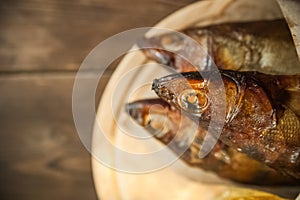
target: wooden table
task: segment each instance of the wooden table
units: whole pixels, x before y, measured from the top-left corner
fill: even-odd
[[[0,2],[0,109],[1,144],[0,157],[0,196],[1,200],[24,199],[57,199],[96,199],[90,165],[90,156],[81,143],[77,135],[73,122],[71,105],[72,88],[76,71],[87,54],[100,42],[108,37],[127,29],[152,25],[175,10],[193,2],[192,0],[180,0],[176,1],[166,0],[145,1],[137,0],[101,0],[97,1],[87,0],[64,1],[56,0],[26,0],[22,1],[14,0]],[[108,79],[112,70],[105,71],[104,82]],[[103,87],[101,83],[96,99],[99,100]]]

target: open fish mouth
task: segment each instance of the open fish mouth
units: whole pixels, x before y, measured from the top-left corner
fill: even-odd
[[[246,180],[240,177],[242,181],[261,181],[258,175],[266,169],[277,173],[285,179],[278,182],[284,183],[286,178],[298,184],[300,179],[299,169],[300,164],[299,143],[300,117],[299,96],[299,64],[289,30],[283,20],[223,24],[199,28],[195,27],[181,32],[198,43],[205,51],[197,51],[186,38],[177,37],[176,34],[164,34],[148,38],[142,38],[138,43],[147,58],[175,69],[178,73],[159,78],[153,80],[152,89],[157,95],[181,116],[187,116],[188,120],[183,123],[188,129],[191,121],[206,131],[198,131],[200,137],[191,139],[192,145],[188,148],[190,152],[183,154],[182,159],[198,166],[203,167],[200,163],[209,157],[209,152],[217,153],[213,159],[230,164],[229,160],[230,154],[249,156],[241,163],[239,159],[231,162],[245,165],[248,171],[250,159],[259,166],[250,179]],[[156,109],[153,116],[142,118],[146,114],[139,115],[141,106],[139,101],[134,109],[136,113],[131,112],[130,115],[134,118],[144,119],[143,126],[160,141],[165,144],[176,153],[181,152],[181,147],[185,147],[186,142],[185,137],[178,137],[175,143],[169,144],[180,121],[162,113],[172,114],[171,110],[165,109]],[[270,176],[268,183],[277,183],[276,178]],[[235,177],[236,170],[234,168],[231,176]],[[221,170],[217,170],[218,175],[223,175]],[[212,65],[208,61],[208,57],[212,59]],[[208,152],[205,156],[200,152]],[[158,129],[160,135],[155,135]],[[202,132],[208,133],[203,137]],[[145,102],[144,107],[149,106]],[[160,127],[172,127],[168,129]],[[218,162],[215,166],[220,166]]]
[[[166,84],[169,82],[163,78],[161,79],[154,79],[152,85],[152,90],[154,90],[157,95],[160,96],[160,97],[168,102],[172,102],[175,101],[176,97],[175,99],[175,94],[169,91],[165,85]]]
[[[159,38],[155,37],[149,38],[143,37],[138,39],[137,44],[138,46],[148,58],[157,62],[161,64],[171,66],[172,64],[172,59],[174,56],[172,52],[168,51],[162,47],[156,44],[159,44]]]

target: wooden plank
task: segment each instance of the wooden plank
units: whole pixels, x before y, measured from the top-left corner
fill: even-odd
[[[0,71],[44,71],[67,70],[72,71],[77,69],[85,57],[95,46],[108,37],[125,30],[138,27],[151,26],[170,13],[194,1],[192,0],[180,0],[176,1],[158,0],[154,1],[126,0],[101,0],[97,1],[79,0],[71,1],[49,0],[28,0],[24,1],[13,0],[9,1],[0,1]]]
[[[28,0],[22,1],[12,0],[10,1],[0,1],[0,88],[1,95],[0,104],[1,149],[0,154],[0,178],[2,182],[0,189],[1,199],[69,199],[96,199],[90,167],[90,156],[81,143],[73,123],[71,108],[71,99],[73,83],[76,71],[85,57],[93,47],[108,37],[125,30],[143,26],[151,26],[168,14],[192,2],[193,0],[168,1],[164,0],[147,1],[133,0],[101,0],[97,1],[81,0],[70,1],[48,0]],[[98,87],[98,92],[95,98],[97,103],[110,74],[106,74]],[[113,67],[106,71],[110,72],[115,68]],[[82,102],[86,98],[82,96]]]
[[[72,200],[81,199],[96,199],[93,183],[90,164],[90,155],[83,146],[80,141],[73,123],[71,105],[73,84],[75,73],[58,74],[21,74],[5,76],[0,76],[0,93],[2,94],[0,100],[0,125],[1,129],[0,152],[0,178],[1,182],[0,193],[1,199],[31,199],[59,199],[64,200],[68,199]],[[99,91],[102,91],[105,84],[99,85]],[[108,76],[103,76],[104,84],[107,80]],[[96,99],[99,100],[99,92]]]

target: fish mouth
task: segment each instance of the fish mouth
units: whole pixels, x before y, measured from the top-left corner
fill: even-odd
[[[143,120],[142,105],[138,103],[127,103],[125,106],[125,110],[127,114],[139,124],[141,125],[143,124]]]
[[[160,78],[162,79],[154,79],[152,85],[152,90],[154,90],[157,95],[164,100],[168,102],[170,102],[174,101],[175,97],[175,95],[166,88],[168,87],[165,87],[165,84],[168,83],[166,79],[165,81],[164,78]]]
[[[137,45],[140,49],[148,58],[157,62],[164,65],[172,65],[172,61],[173,53],[166,50],[160,45],[160,41],[159,38],[155,37],[149,37],[151,38],[144,37],[137,39]]]
[[[154,79],[152,84],[152,88],[151,89],[155,91],[157,93],[158,93],[161,87],[161,85],[159,79]]]
[[[182,81],[186,83],[182,84],[188,87],[189,87],[189,83],[186,79],[184,74],[176,73],[177,74],[172,74],[158,79],[154,79],[152,83],[152,90],[162,99],[167,102],[172,104],[174,107],[176,104],[178,93],[179,90],[176,87],[174,83],[178,81],[180,82]]]
[[[125,112],[130,115],[129,116],[135,120],[140,124],[144,123],[143,122],[144,116],[149,114],[149,110],[150,110],[152,106],[156,105],[160,105],[165,108],[169,108],[170,106],[169,104],[161,99],[157,98],[152,98],[154,99],[140,100],[139,100],[125,104]]]

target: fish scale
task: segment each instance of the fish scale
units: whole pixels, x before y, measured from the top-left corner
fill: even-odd
[[[231,118],[230,121],[223,119],[226,122],[219,138],[222,142],[231,147],[240,148],[242,152],[259,161],[287,175],[300,179],[300,155],[293,159],[297,162],[290,163],[290,158],[296,155],[295,150],[300,149],[300,135],[299,118],[287,105],[286,99],[281,96],[288,94],[290,88],[297,87],[299,75],[272,75],[255,72],[243,72],[227,70],[219,70],[221,75],[225,91],[235,88],[237,94],[241,92],[243,93],[237,102],[236,97],[236,93],[226,92],[226,108],[227,118]],[[215,72],[188,72],[180,74],[172,74],[156,80],[153,88],[159,97],[178,109],[183,109],[191,116],[197,117],[198,122],[208,121],[212,119],[213,105],[220,105],[225,100],[218,98],[219,91],[210,91],[202,89],[203,85],[198,83],[203,83],[205,79],[201,76],[208,77]],[[190,94],[191,89],[199,93],[204,92],[207,97],[217,97],[209,99],[210,104],[196,115],[191,110],[192,106],[185,108],[180,102],[180,96],[188,90]],[[211,79],[206,85],[214,84],[215,79]],[[236,106],[238,108],[234,113],[229,111]],[[269,145],[276,147],[276,151],[270,150]],[[172,101],[170,101],[170,94],[172,94]],[[231,86],[236,84],[236,88]],[[160,91],[166,91],[164,94]]]
[[[202,129],[200,136],[195,138],[187,152],[182,155],[181,159],[190,164],[214,172],[221,176],[232,180],[257,184],[275,184],[280,183],[280,178],[269,179],[264,173],[260,173],[261,168],[249,163],[256,162],[257,166],[264,166],[283,176],[288,179],[297,180],[299,185],[300,175],[299,119],[300,113],[300,65],[289,29],[284,19],[271,20],[236,23],[226,23],[203,27],[193,27],[180,31],[188,37],[174,32],[143,39],[138,42],[139,47],[148,47],[142,50],[148,58],[173,68],[179,73],[200,71],[201,72],[215,70],[215,67],[221,69],[221,73],[226,74],[229,79],[233,80],[232,87],[226,90],[227,102],[225,125],[218,144],[208,156],[210,159],[205,158],[199,159],[199,154],[204,138],[203,132],[207,133],[205,127],[209,124],[211,108],[202,109],[209,113],[199,112],[199,106],[190,106],[194,102],[207,102],[202,100],[194,101],[195,94],[191,91],[191,87],[203,85],[203,81],[195,80],[190,73],[190,80],[189,91],[184,94],[193,96],[184,96],[186,101],[180,105],[178,98],[182,93],[171,91],[184,89],[184,84],[178,80],[179,75],[172,75],[164,79],[155,79],[152,88],[158,95],[167,102],[162,104],[167,107],[171,106],[175,112],[175,107],[190,118],[193,123],[199,123]],[[189,41],[190,37],[201,46],[203,51],[195,53]],[[166,137],[162,134],[158,140],[166,144],[173,135],[169,133]],[[176,76],[176,80],[170,89],[163,87],[162,80],[166,83],[172,82]],[[178,141],[183,147],[185,143],[181,136]],[[260,199],[260,197],[250,197],[246,194],[245,199]],[[248,75],[244,75],[237,71],[247,71]],[[175,146],[167,146],[176,153]],[[208,102],[215,101],[213,96],[206,95],[211,98]],[[181,55],[190,55],[188,60]],[[143,100],[144,106],[150,102]],[[132,102],[133,106],[142,102]],[[219,89],[215,86],[216,94]],[[251,103],[256,99],[257,104]],[[271,195],[269,199],[276,199]],[[244,76],[244,80],[238,79]],[[219,162],[213,162],[216,158]],[[268,199],[265,195],[262,199]],[[292,76],[281,76],[288,74]],[[135,116],[130,115],[138,121]],[[151,130],[147,130],[152,134]]]
[[[199,155],[203,140],[208,131],[203,126],[199,125],[176,109],[161,99],[146,99],[132,102],[126,105],[126,111],[138,124],[142,126],[159,141],[166,145],[183,160],[188,164],[192,166],[201,168],[205,170],[215,172],[220,176],[225,178],[244,183],[249,183],[261,185],[288,184],[300,184],[300,180],[285,176],[268,167],[264,164],[252,159],[245,154],[238,151],[226,145],[220,141],[216,144],[211,152],[204,158],[200,158]],[[164,126],[164,130],[160,128]]]

